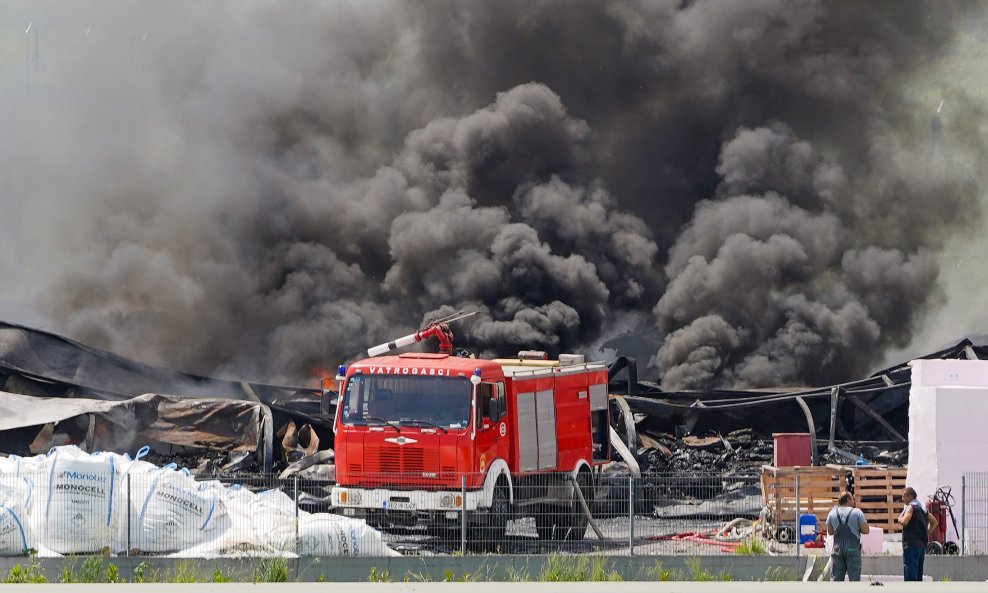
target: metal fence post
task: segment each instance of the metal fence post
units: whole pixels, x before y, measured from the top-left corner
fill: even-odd
[[[635,518],[634,495],[634,476],[629,475],[629,494],[628,498],[629,508],[628,512],[629,522],[629,537],[628,541],[629,549],[629,555],[634,556],[634,524]]]
[[[131,554],[131,480],[132,474],[128,473],[127,476],[127,490],[126,494],[127,524],[126,551],[126,555],[128,558]]]
[[[296,554],[300,555],[300,545],[299,532],[300,528],[299,523],[299,502],[298,479],[298,475],[295,475],[293,481],[293,496],[295,507],[294,527],[295,529],[295,550]]]
[[[466,478],[465,474],[461,474],[461,532],[460,551],[462,555],[466,555],[467,523],[466,509],[467,505],[466,492]]]
[[[797,570],[800,557],[800,540],[801,536],[800,515],[800,477],[797,473],[795,477],[795,540],[796,550],[795,555],[797,562]]]
[[[960,550],[961,556],[965,556],[966,511],[966,475],[962,473],[961,480],[961,533],[957,534],[960,540]]]

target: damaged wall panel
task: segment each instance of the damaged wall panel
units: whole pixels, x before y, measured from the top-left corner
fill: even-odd
[[[83,399],[44,398],[0,392],[0,451],[24,455],[45,451],[53,445],[75,444],[89,450],[135,451],[144,444],[155,444],[195,451],[257,451],[263,443],[262,423],[265,413],[264,404],[224,399],[185,398],[158,394],[147,394],[123,401],[111,401]],[[35,426],[35,436],[29,448],[23,438],[24,430]]]

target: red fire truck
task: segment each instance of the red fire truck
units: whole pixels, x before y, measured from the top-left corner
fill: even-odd
[[[548,539],[582,539],[589,521],[579,497],[592,502],[598,467],[610,458],[607,373],[604,363],[587,363],[578,355],[561,355],[557,361],[546,360],[545,354],[521,352],[517,358],[488,360],[453,355],[449,322],[462,317],[450,317],[432,322],[426,329],[368,350],[369,357],[340,370],[338,378],[340,394],[334,423],[337,485],[332,492],[333,504],[347,515],[364,517],[374,526],[425,524],[438,528],[458,526],[465,507],[472,539],[503,540],[508,518],[535,514],[538,535]],[[440,343],[440,353],[381,354],[436,336]]]

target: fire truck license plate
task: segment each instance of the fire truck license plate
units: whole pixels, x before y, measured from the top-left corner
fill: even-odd
[[[415,510],[415,506],[413,502],[395,501],[388,501],[388,510]]]

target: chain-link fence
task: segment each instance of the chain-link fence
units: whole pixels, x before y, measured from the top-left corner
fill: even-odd
[[[89,554],[204,556],[437,555],[483,552],[511,554],[700,555],[751,554],[798,555],[807,551],[797,541],[815,546],[837,491],[856,486],[832,480],[826,468],[768,469],[757,475],[705,475],[649,473],[643,476],[621,475],[607,471],[509,476],[493,471],[482,473],[348,474],[345,488],[331,481],[267,476],[207,478],[169,467],[122,472],[94,456],[78,467],[68,462],[47,466],[47,470],[0,474],[0,555],[20,555],[33,549],[44,555]],[[943,553],[988,555],[988,473],[967,473],[952,493],[944,487],[937,492],[942,530],[932,537],[944,539]],[[960,533],[959,550],[948,544]]]
[[[961,505],[958,529],[961,536],[961,553],[967,555],[988,555],[988,473],[965,473],[962,478],[960,503]],[[956,505],[952,511],[957,512]]]
[[[46,555],[63,554],[169,555],[194,557],[292,555],[436,555],[481,552],[516,554],[560,553],[618,555],[798,554],[799,491],[795,480],[775,483],[773,496],[766,496],[757,476],[654,474],[638,477],[585,472],[515,476],[484,474],[351,475],[348,488],[326,481],[260,476],[248,478],[202,478],[171,468],[115,475],[89,470],[85,472],[66,469],[31,477],[0,476],[0,555],[18,555],[32,549]]]

